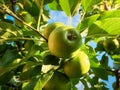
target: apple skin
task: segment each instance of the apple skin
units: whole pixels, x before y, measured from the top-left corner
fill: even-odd
[[[70,26],[63,26],[59,27],[55,29],[51,33],[48,40],[48,47],[51,53],[52,54],[60,58],[67,58],[71,57],[75,50],[76,51],[80,47],[82,42],[80,33],[74,28]]]
[[[45,85],[42,90],[70,90],[71,88],[71,84],[69,78],[64,74],[60,72],[56,71],[55,71],[52,77]]]
[[[53,22],[55,23],[51,23],[47,25],[44,29],[44,33],[43,33],[45,38],[48,40],[50,34],[55,28],[65,25],[63,23],[59,22]]]
[[[76,53],[76,56],[75,56],[69,60],[67,62],[66,60],[63,66],[64,73],[70,78],[79,78],[85,74],[89,71],[90,67],[89,56],[88,58],[87,54],[82,51],[80,51]]]

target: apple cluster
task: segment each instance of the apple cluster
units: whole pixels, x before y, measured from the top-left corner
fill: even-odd
[[[76,29],[70,26],[66,26],[63,23],[60,23],[60,22],[51,23],[51,24],[49,24],[45,27],[45,29],[44,29],[44,37],[48,40],[48,49],[49,49],[49,51],[50,51],[51,55],[47,56],[46,57],[44,61],[48,63],[48,60],[50,60],[51,62],[49,62],[49,63],[52,63],[53,64],[54,63],[54,60],[57,60],[58,61],[58,59],[56,59],[56,57],[59,58],[59,59],[62,58],[62,60],[64,60],[63,63],[61,67],[62,67],[63,70],[63,72],[57,72],[55,71],[54,75],[52,77],[45,86],[43,90],[70,90],[70,88],[68,88],[68,87],[71,87],[70,85],[71,85],[70,82],[68,82],[69,81],[69,78],[79,78],[88,72],[90,68],[90,62],[89,62],[89,58],[86,53],[80,50],[80,47],[82,43],[82,39],[81,36],[78,30],[76,30]],[[56,80],[58,80],[60,85],[53,85],[53,84],[50,84],[54,82],[54,83],[57,82]],[[62,78],[61,79],[59,79],[60,77],[57,76],[62,76],[64,78],[64,81],[61,81]],[[64,88],[62,88],[63,86],[67,87],[67,89]],[[59,64],[56,61],[55,64]],[[66,80],[66,82],[64,82]],[[60,85],[62,85],[62,87]],[[54,59],[54,60],[51,59]],[[64,83],[64,85],[63,84]]]
[[[57,22],[55,23],[50,24],[45,28],[44,33],[44,35],[47,40],[48,38],[48,47],[51,53],[52,54],[58,57],[59,58],[69,58],[78,48],[79,50],[79,48],[81,44],[81,37],[78,31],[79,30],[77,30],[74,28],[70,26],[66,26],[61,23]]]

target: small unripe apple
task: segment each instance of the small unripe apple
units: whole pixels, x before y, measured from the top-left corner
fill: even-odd
[[[52,54],[60,58],[67,58],[71,56],[74,52],[75,51],[81,46],[81,36],[79,32],[74,28],[69,26],[63,26],[59,27],[53,30],[50,35],[48,41],[48,46],[51,53]]]
[[[63,23],[59,22],[53,22],[55,23],[48,24],[44,29],[44,36],[47,40],[48,39],[51,32],[56,28],[64,25]]]
[[[106,39],[103,43],[103,45],[106,51],[111,53],[117,49],[119,48],[119,41],[115,38],[110,38]]]

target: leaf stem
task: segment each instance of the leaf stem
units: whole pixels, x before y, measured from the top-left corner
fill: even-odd
[[[40,32],[36,30],[36,29],[25,22],[17,16],[16,17],[16,13],[15,15],[9,8],[4,5],[1,5],[0,3],[0,9],[9,15],[13,16],[13,17],[21,22],[29,28],[34,31],[40,36],[47,41],[47,40],[43,35],[39,33]]]
[[[39,29],[41,21],[41,17],[43,12],[43,8],[44,0],[41,0],[40,9],[40,11],[38,19],[37,27],[37,31],[39,31]]]

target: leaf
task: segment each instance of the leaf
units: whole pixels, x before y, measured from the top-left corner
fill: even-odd
[[[42,76],[40,77],[36,84],[34,88],[34,90],[42,90],[42,89],[46,83],[50,80],[53,74],[53,71],[49,71],[51,72],[46,73]]]
[[[109,61],[108,56],[104,55],[103,55],[100,61],[100,62],[103,67],[108,68],[108,59]]]
[[[29,12],[32,16],[38,16],[39,15],[39,11],[40,11],[38,6],[40,5],[37,6],[38,3],[35,2],[35,0],[24,0],[20,3],[24,3],[24,5],[23,5],[25,10]],[[39,1],[38,0],[38,2],[39,2]]]
[[[74,16],[77,12],[80,6],[80,1],[82,0],[69,0],[70,4],[70,5],[71,16]]]
[[[34,0],[38,7],[42,6],[39,4],[41,4],[41,0]],[[44,5],[51,3],[51,2],[55,0],[44,0]]]
[[[92,9],[95,4],[97,4],[103,0],[82,0],[81,2],[83,10],[86,12],[91,11],[89,10],[93,10]]]
[[[26,28],[22,28],[21,30],[23,31],[23,35],[26,36],[34,36],[39,38],[39,35],[34,31],[30,30]]]
[[[101,14],[99,20],[102,20],[108,18],[119,18],[120,16],[120,10],[113,10],[111,11],[106,11]]]
[[[4,3],[4,0],[0,0],[0,3]]]
[[[102,35],[108,34],[115,35],[119,35],[120,33],[120,21],[119,23],[120,19],[120,18],[106,18],[108,19],[100,20],[99,20],[93,23],[90,27],[88,32],[88,36],[91,35],[99,35],[104,34]]]
[[[34,86],[35,86],[38,80],[39,79],[33,79],[35,80],[31,80],[23,83],[22,86],[22,90],[34,90]]]
[[[57,11],[62,10],[61,8],[58,0],[53,0],[53,2],[48,4],[49,8],[52,10],[59,10]]]
[[[11,72],[7,72],[1,76],[0,77],[0,85],[3,85],[9,82],[7,81],[11,81],[10,80],[13,76],[13,72],[9,71]],[[7,78],[6,79],[6,77],[7,77]]]
[[[28,52],[25,56],[24,60],[27,60],[36,54],[37,51],[40,51],[41,47],[40,47],[36,45],[31,45],[31,47],[28,51]]]
[[[17,64],[9,65],[10,66],[5,66],[5,67],[0,65],[0,76],[1,76],[6,73],[9,72],[10,72],[18,67],[18,66],[23,65],[25,64],[23,63],[19,64],[18,62]]]
[[[20,74],[20,80],[29,80],[36,76],[40,74],[41,70],[41,65],[37,65],[33,67],[32,67]],[[35,64],[35,63],[34,62],[34,64]],[[24,67],[24,69],[25,69],[25,68]]]
[[[98,18],[100,15],[101,14],[97,14],[93,15],[84,19],[83,21],[78,24],[77,29],[81,31],[85,30],[87,28],[92,24],[94,23],[92,22],[95,22]]]
[[[70,5],[69,0],[58,0],[60,1],[60,5],[62,9],[66,14],[67,16],[71,16],[70,7]]]
[[[68,16],[74,16],[77,12],[80,6],[80,0],[58,0],[60,1],[56,0],[53,0],[53,2],[48,4],[49,8],[53,10],[63,10],[66,14]]]
[[[102,67],[101,65],[100,67],[96,68],[92,68],[93,71],[96,76],[104,80],[108,80],[108,75],[107,71],[103,68]]]
[[[0,65],[3,66],[7,66],[12,63],[16,60],[21,58],[21,57],[18,53],[18,51],[14,49],[12,50],[8,50],[10,49],[6,50],[6,51],[1,60],[0,61]]]
[[[22,33],[20,29],[16,27],[12,24],[6,22],[0,21],[0,38],[16,37],[21,36],[22,36]]]

